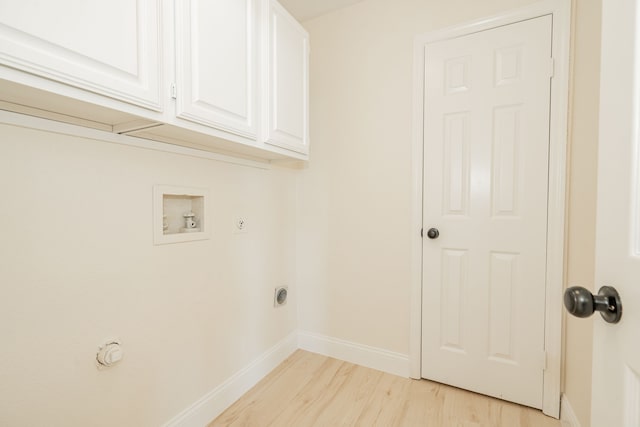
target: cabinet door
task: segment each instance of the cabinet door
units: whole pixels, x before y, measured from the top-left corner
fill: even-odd
[[[271,0],[269,11],[269,33],[268,37],[269,45],[268,49],[269,57],[268,108],[268,115],[266,137],[266,143],[308,155],[309,138],[308,133],[308,73],[309,39],[307,32],[284,8],[275,1]]]
[[[161,111],[159,44],[160,0],[60,0],[51,2],[38,0],[0,0],[0,64],[99,94],[157,111]]]
[[[257,19],[256,0],[182,0],[176,2],[176,33],[177,117],[254,139],[257,139],[256,108],[257,103],[256,90],[257,64]]]

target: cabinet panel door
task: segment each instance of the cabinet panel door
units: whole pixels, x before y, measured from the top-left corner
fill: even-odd
[[[177,94],[177,115],[184,119],[255,139],[257,135],[256,114],[256,86],[257,54],[256,31],[257,19],[256,0],[185,0],[176,2]]]
[[[268,118],[267,143],[305,154],[308,154],[308,71],[309,39],[306,31],[286,10],[275,1],[271,1],[269,16],[269,53]]]
[[[62,0],[51,2],[36,0],[0,0],[0,64],[36,75],[157,111],[161,111],[159,43],[160,0],[109,0]]]

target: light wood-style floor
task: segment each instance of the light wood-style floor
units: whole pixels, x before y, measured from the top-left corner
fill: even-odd
[[[211,423],[209,427],[229,426],[274,427],[338,426],[387,427],[395,426],[472,427],[561,427],[560,421],[548,417],[536,410],[425,380],[411,380],[308,352],[298,350],[258,384]]]

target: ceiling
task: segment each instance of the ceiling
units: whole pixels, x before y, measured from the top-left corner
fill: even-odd
[[[280,2],[297,20],[302,21],[310,19],[359,2],[364,0],[280,0]]]

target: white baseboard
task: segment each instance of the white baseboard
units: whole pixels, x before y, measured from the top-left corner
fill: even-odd
[[[386,350],[354,343],[309,332],[301,332],[295,331],[231,377],[208,393],[165,424],[163,427],[202,427],[207,425],[299,348],[308,351],[324,355],[403,377],[409,377],[409,361],[408,356]]]
[[[238,372],[165,424],[164,427],[202,427],[208,424],[280,364],[297,349],[297,330],[268,350],[244,368]]]
[[[299,331],[298,342],[299,348],[305,350],[342,360],[359,365],[404,377],[409,377],[409,359],[407,355],[397,353],[382,349],[350,342],[322,335],[304,331]]]
[[[561,404],[560,419],[564,427],[582,427],[566,395],[563,392],[561,399]]]

